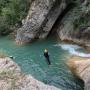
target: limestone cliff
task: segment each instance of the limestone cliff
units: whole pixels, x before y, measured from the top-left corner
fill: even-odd
[[[52,27],[54,24],[56,20],[69,3],[71,0],[67,1],[69,0],[34,0],[31,6],[27,16],[26,18],[23,22],[23,26],[17,31],[16,40],[18,42],[28,42],[34,39],[39,38],[45,38],[49,33],[52,28]]]
[[[85,1],[81,2],[78,1],[70,11],[65,15],[61,21],[58,21],[58,23],[57,32],[61,40],[65,40],[72,41],[79,44],[87,46],[90,46],[90,1],[88,0],[83,0]]]
[[[34,0],[31,6],[27,16],[25,20],[22,21],[23,26],[19,29],[17,30],[16,41],[17,42],[29,42],[35,39],[45,38],[53,28],[51,27],[55,27],[55,32],[57,32],[61,40],[65,40],[72,41],[81,45],[88,46],[90,46],[90,0]],[[55,26],[56,23],[56,28]]]
[[[86,58],[76,57],[71,57],[67,64],[73,73],[77,76],[83,80],[85,85],[84,90],[90,90],[90,58]]]
[[[35,79],[30,75],[24,75],[21,71],[18,65],[11,60],[11,59],[7,57],[5,58],[0,58],[0,90],[62,90],[60,89],[59,89],[53,86],[46,85],[43,83]]]

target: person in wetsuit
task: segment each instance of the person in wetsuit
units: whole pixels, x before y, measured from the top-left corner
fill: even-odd
[[[45,57],[48,64],[48,65],[52,65],[51,64],[49,56],[48,51],[46,48],[44,51],[44,57]]]

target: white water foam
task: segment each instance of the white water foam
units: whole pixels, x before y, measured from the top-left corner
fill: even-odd
[[[82,57],[90,57],[90,54],[89,54],[82,52],[78,51],[78,49],[83,49],[81,47],[77,45],[67,44],[56,44],[53,46],[58,47],[60,47],[64,50],[68,50],[70,54]]]

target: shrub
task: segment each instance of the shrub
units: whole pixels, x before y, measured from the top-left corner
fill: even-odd
[[[4,58],[8,56],[5,51],[1,50],[0,51],[0,58]]]
[[[0,0],[0,35],[6,34],[5,35],[9,33],[11,31],[10,28],[16,26],[14,25],[20,26],[21,24],[21,20],[26,17],[28,9],[29,9],[30,1],[31,0]]]

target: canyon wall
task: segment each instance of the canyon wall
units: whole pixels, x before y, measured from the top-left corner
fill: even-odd
[[[67,13],[60,22],[59,20],[58,23],[58,24],[56,28],[57,29],[57,33],[61,40],[70,41],[72,41],[76,43],[81,45],[90,46],[90,1],[88,0],[84,0],[84,1],[79,3],[79,2],[74,5],[74,7],[69,11]]]
[[[81,1],[75,0],[57,0],[34,0],[31,6],[30,7],[28,14],[25,20],[22,20],[22,27],[17,30],[16,38],[16,42],[29,42],[36,39],[42,39],[47,37],[49,33],[50,36],[50,31],[53,30],[57,33],[61,40],[72,41],[78,44],[86,46],[90,46],[90,1],[88,0],[79,0]]]
[[[22,24],[24,25],[19,29],[17,30],[16,41],[17,42],[29,42],[35,39],[37,39],[42,38],[40,39],[45,38],[46,38],[49,33],[51,30],[55,22],[59,16],[66,7],[70,2],[71,1],[65,0],[34,0],[31,6],[27,16],[25,20],[23,20]]]

